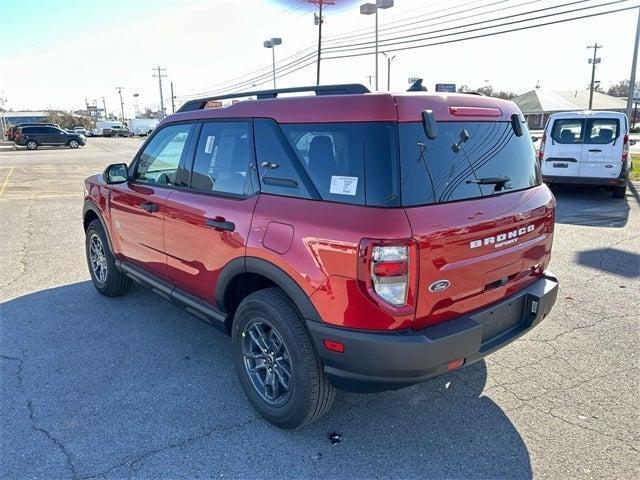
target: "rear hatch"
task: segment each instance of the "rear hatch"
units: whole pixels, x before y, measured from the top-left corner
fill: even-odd
[[[419,285],[414,328],[419,329],[477,310],[520,290],[537,279],[547,266],[552,243],[554,198],[546,186],[542,184],[534,148],[525,125],[519,137],[511,122],[502,117],[496,120],[438,121],[436,139],[427,139],[421,122],[403,122],[399,126],[402,190],[402,200],[414,237],[419,242]]]

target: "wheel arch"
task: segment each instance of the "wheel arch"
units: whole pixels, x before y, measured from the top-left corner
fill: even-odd
[[[90,223],[95,220],[99,220],[105,233],[107,240],[109,248],[115,256],[115,252],[112,245],[108,228],[107,230],[106,224],[98,206],[94,202],[90,200],[85,200],[83,207],[83,227],[86,234],[86,232]]]
[[[228,315],[227,330],[230,331],[231,324],[235,310],[244,297],[248,294],[261,289],[275,286],[284,291],[293,302],[305,321],[321,321],[320,316],[307,295],[297,282],[287,273],[277,266],[265,260],[255,257],[244,257],[233,260],[226,265],[218,278],[215,291],[215,300],[217,307]],[[249,280],[250,289],[246,290],[241,286],[245,280]]]

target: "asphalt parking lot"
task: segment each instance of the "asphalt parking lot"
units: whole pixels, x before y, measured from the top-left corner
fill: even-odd
[[[41,478],[409,478],[640,478],[640,313],[640,184],[636,184],[622,201],[594,189],[564,188],[554,190],[559,205],[552,268],[562,282],[555,311],[535,330],[488,359],[456,372],[401,391],[364,395],[339,392],[330,414],[301,431],[280,431],[258,418],[241,392],[231,363],[229,339],[140,286],[118,299],[103,298],[92,288],[85,262],[81,214],[84,177],[112,163],[130,161],[139,145],[140,139],[91,139],[79,150],[43,149],[31,152],[0,146],[0,478]],[[333,446],[327,437],[332,431],[341,434],[341,441]]]

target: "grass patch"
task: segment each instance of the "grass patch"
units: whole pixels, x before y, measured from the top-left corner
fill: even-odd
[[[631,156],[633,164],[633,167],[630,173],[630,177],[631,179],[636,181],[640,181],[640,154],[635,153],[631,155]]]

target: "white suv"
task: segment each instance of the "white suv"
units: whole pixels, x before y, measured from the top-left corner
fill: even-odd
[[[549,184],[579,184],[603,186],[612,190],[614,198],[625,198],[628,175],[631,169],[631,159],[629,155],[628,117],[623,113],[613,112],[583,111],[552,114],[547,123],[538,154],[544,181]]]

